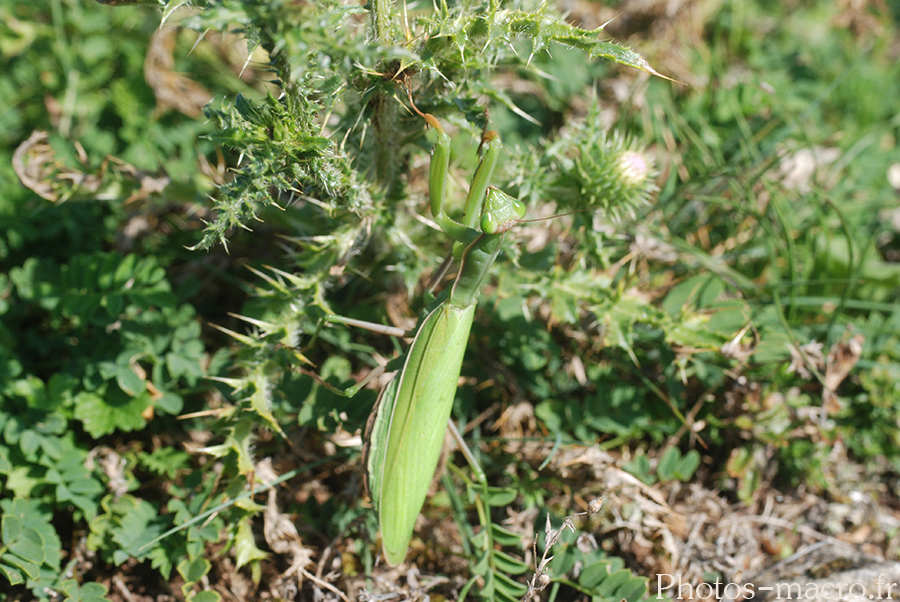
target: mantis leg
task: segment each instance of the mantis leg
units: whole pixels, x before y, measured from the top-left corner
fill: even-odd
[[[344,324],[355,327],[361,328],[381,334],[398,337],[411,337],[415,335],[415,331],[410,332],[400,328],[346,317],[332,314],[325,316],[324,320],[328,323]]]
[[[465,442],[461,434],[453,421],[449,419],[448,424],[448,428],[457,445],[462,453],[473,472],[477,481],[482,484],[487,484],[487,479],[484,472],[471,450]]]
[[[502,146],[498,135],[492,131],[485,134],[482,143],[480,161],[467,197],[462,222],[458,222],[447,215],[444,210],[444,202],[446,194],[450,154],[450,139],[437,119],[429,114],[423,114],[424,118],[437,131],[438,135],[432,156],[429,172],[429,195],[433,217],[440,227],[458,243],[454,247],[454,256],[460,256],[463,248],[473,242],[481,234],[476,225],[482,214],[489,183],[498,159]]]
[[[347,398],[352,398],[361,390],[367,386],[373,379],[384,373],[388,369],[384,366],[379,366],[374,368],[354,385],[345,389],[342,389],[329,383],[316,373],[310,370],[300,369],[302,373],[312,378],[315,382],[331,392],[337,395]]]
[[[499,136],[496,131],[489,131],[484,135],[480,149],[480,158],[478,167],[474,176],[466,199],[462,221],[463,225],[472,228],[476,228],[479,220],[482,217],[490,181],[498,160],[502,146]],[[466,245],[465,241],[456,241],[453,247],[452,255],[457,258],[461,256]]]
[[[408,338],[415,336],[415,331],[409,331],[399,328],[333,314],[329,314],[322,319],[314,335],[314,339],[318,337],[319,332],[325,323],[344,324],[391,336]],[[315,372],[308,370],[300,370],[306,375],[331,392],[346,398],[352,398],[370,382],[388,369],[384,366],[380,366],[373,369],[354,385],[345,389],[338,388],[324,380]]]

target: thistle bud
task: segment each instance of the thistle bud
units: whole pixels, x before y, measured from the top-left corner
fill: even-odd
[[[646,202],[649,196],[655,189],[653,180],[654,172],[652,159],[635,141],[617,134],[610,135],[599,133],[591,140],[586,140],[579,147],[580,155],[575,160],[575,173],[580,189],[580,199],[575,203],[578,208],[598,208],[614,213],[629,211]]]
[[[587,210],[601,210],[613,215],[630,212],[645,202],[657,189],[654,183],[656,172],[652,155],[636,140],[615,132],[602,130],[599,109],[594,109],[583,124],[569,126],[561,135],[560,140],[550,146],[545,157],[540,160],[540,165],[523,165],[520,189],[520,198],[529,196],[555,200],[560,208],[576,211]]]
[[[637,152],[629,150],[622,153],[618,159],[618,167],[625,184],[632,186],[643,186],[652,171],[652,165],[647,156]]]

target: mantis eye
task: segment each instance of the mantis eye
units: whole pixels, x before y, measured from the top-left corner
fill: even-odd
[[[507,231],[520,221],[525,213],[525,207],[522,202],[491,186],[488,190],[481,221],[481,229],[486,234],[499,234]]]

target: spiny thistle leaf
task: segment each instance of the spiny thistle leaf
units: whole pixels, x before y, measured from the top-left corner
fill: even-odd
[[[597,42],[590,50],[590,57],[595,58],[599,57],[608,59],[616,62],[651,74],[672,81],[677,81],[660,73],[650,66],[647,60],[640,54],[632,50],[611,42]]]
[[[365,197],[364,191],[357,182],[348,158],[339,152],[332,141],[318,134],[320,126],[301,114],[289,111],[286,105],[269,94],[261,103],[255,103],[239,94],[233,105],[224,104],[220,109],[206,107],[206,116],[216,122],[218,131],[212,138],[224,146],[240,150],[244,157],[244,163],[236,172],[233,180],[220,188],[220,196],[217,202],[218,219],[207,228],[199,247],[207,248],[216,240],[224,240],[228,230],[238,227],[255,218],[261,209],[275,204],[279,193],[292,194],[299,192],[317,196],[334,209],[342,208],[359,210]]]
[[[537,54],[548,51],[556,43],[586,51],[592,58],[601,57],[662,77],[640,54],[611,42],[598,40],[602,27],[589,31],[563,22],[560,17],[550,12],[548,4],[544,3],[533,11],[513,10],[498,10],[452,19],[440,14],[430,22],[431,29],[423,56],[423,66],[441,72],[452,62],[456,62],[465,69],[482,67],[486,51],[493,58],[488,61],[493,64],[501,61],[518,58],[514,45],[518,40],[530,41],[531,46],[529,60]]]

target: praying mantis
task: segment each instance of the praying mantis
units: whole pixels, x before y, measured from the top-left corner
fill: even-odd
[[[456,391],[479,292],[499,253],[504,233],[521,220],[525,212],[524,204],[488,184],[502,146],[496,132],[487,132],[483,137],[481,159],[468,194],[462,219],[457,222],[444,212],[450,153],[450,138],[434,115],[419,113],[438,133],[429,168],[429,197],[434,220],[443,231],[456,241],[454,252],[460,259],[460,268],[454,282],[427,312],[417,328],[412,342],[395,377],[383,390],[368,421],[364,457],[368,488],[378,515],[384,556],[393,566],[405,560],[417,518],[425,501],[439,458]],[[326,321],[360,324],[355,321],[329,316]],[[351,395],[360,389],[359,384],[344,393]],[[475,466],[476,474],[483,480],[481,470]]]

